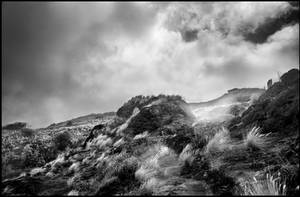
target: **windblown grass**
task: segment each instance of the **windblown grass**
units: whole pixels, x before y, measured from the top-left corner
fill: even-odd
[[[258,181],[254,175],[252,182],[251,180],[249,180],[241,184],[242,191],[241,195],[286,195],[286,187],[285,180],[280,177],[280,173],[279,172],[277,176],[268,173],[261,179],[259,180]]]
[[[258,149],[263,149],[267,148],[270,144],[270,138],[268,136],[272,133],[263,134],[261,133],[261,129],[258,127],[253,127],[247,135],[244,141],[245,145],[249,147],[260,148]]]
[[[216,153],[224,152],[224,151],[229,149],[229,150],[233,148],[235,144],[233,142],[230,138],[228,129],[223,128],[213,136],[208,142],[205,150],[206,154],[210,154],[212,155]]]

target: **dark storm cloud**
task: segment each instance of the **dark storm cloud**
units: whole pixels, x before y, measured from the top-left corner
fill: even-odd
[[[35,3],[7,2],[3,4],[2,34],[3,45],[2,62],[2,92],[4,123],[20,119],[32,122],[36,125],[46,124],[58,119],[77,115],[81,113],[113,109],[113,104],[105,101],[92,101],[88,102],[86,98],[80,95],[90,95],[92,91],[85,89],[77,78],[84,72],[94,72],[93,68],[87,67],[89,55],[96,53],[106,56],[114,51],[106,47],[105,41],[113,40],[113,35],[122,34],[134,37],[142,36],[145,32],[154,18],[148,16],[156,14],[136,4],[113,4],[106,7],[101,4]],[[52,115],[47,106],[50,101],[62,108],[71,108],[64,111],[65,115],[53,119]],[[97,71],[100,72],[104,69],[99,61]],[[33,121],[34,116],[40,116],[40,120]],[[101,90],[101,86],[97,83],[97,90]],[[106,17],[110,20],[100,20]],[[86,103],[83,107],[79,103]]]
[[[4,3],[3,8],[3,71],[2,69],[4,86],[3,87],[4,93],[9,93],[13,89],[8,84],[18,83],[23,86],[22,90],[24,94],[29,91],[33,94],[43,92],[52,92],[57,85],[61,84],[68,85],[69,78],[67,72],[62,72],[56,73],[56,70],[51,68],[46,62],[51,61],[51,54],[60,50],[60,44],[66,35],[67,31],[66,24],[51,14],[51,10],[49,9],[47,4],[42,3],[38,4],[22,3]],[[56,81],[51,78],[52,74],[58,74]]]
[[[189,42],[194,41],[198,39],[198,30],[184,30],[180,31],[182,38],[185,42]]]
[[[256,28],[254,32],[246,32],[244,35],[245,39],[254,43],[262,43],[266,42],[267,38],[274,33],[279,30],[286,26],[292,25],[298,23],[299,23],[299,9],[293,8],[295,9],[291,9],[275,18],[269,18],[262,24]]]

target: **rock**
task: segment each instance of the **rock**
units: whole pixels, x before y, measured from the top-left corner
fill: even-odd
[[[55,176],[55,174],[54,173],[50,171],[51,172],[46,173],[46,175],[44,176],[50,177],[51,177],[51,178]]]
[[[67,195],[70,196],[79,196],[79,192],[75,190],[70,191]]]
[[[77,163],[74,163],[70,166],[68,170],[70,171],[68,172],[75,172],[79,170],[80,162],[75,162]]]
[[[267,89],[269,89],[272,85],[272,79],[270,79],[269,81],[268,79],[267,85]]]
[[[286,73],[284,74],[280,77],[281,81],[284,85],[289,86],[296,84],[294,83],[299,83],[299,69],[292,69],[290,70]]]
[[[35,176],[43,174],[46,170],[46,168],[41,168],[37,167],[39,168],[35,168],[31,170],[30,175],[31,176]]]

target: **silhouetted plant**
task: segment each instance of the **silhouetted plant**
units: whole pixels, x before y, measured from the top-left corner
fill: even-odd
[[[72,126],[73,125],[72,121],[68,121],[66,124],[66,126]]]
[[[28,128],[24,128],[20,130],[22,131],[21,132],[24,137],[32,137],[33,136],[35,131],[32,129]]]
[[[54,137],[54,143],[57,149],[60,150],[65,150],[66,147],[70,145],[71,145],[71,137],[69,133],[67,132],[62,132],[64,133],[60,133]]]

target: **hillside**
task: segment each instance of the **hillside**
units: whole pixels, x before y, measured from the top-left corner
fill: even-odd
[[[95,125],[100,123],[98,122],[104,118],[108,119],[114,116],[115,114],[115,112],[107,112],[105,113],[96,113],[98,114],[93,113],[88,115],[82,116],[72,119],[62,122],[58,123],[54,123],[48,126],[47,128],[52,128],[50,129],[59,128],[65,126],[75,126],[87,124],[91,123]]]
[[[217,99],[203,103],[186,103],[180,96],[170,95],[146,96],[135,96],[118,109],[116,113],[98,123],[93,122],[82,132],[76,137],[72,134],[71,141],[66,140],[66,146],[57,151],[53,159],[35,166],[28,166],[19,176],[2,178],[2,194],[12,195],[151,195],[234,195],[283,194],[295,195],[299,193],[299,163],[298,159],[299,143],[299,127],[298,123],[299,113],[299,70],[293,69],[281,76],[281,80],[266,90],[258,89],[233,89]],[[44,132],[40,139],[48,132],[73,133],[81,126],[76,123],[69,127],[66,122],[53,125],[56,129],[48,128],[38,130]],[[98,115],[95,114],[74,119],[70,122],[77,122],[88,121]]]
[[[255,100],[266,90],[257,88],[241,88],[243,89],[233,88],[235,89],[228,90],[228,92],[221,96],[215,99],[209,101],[197,103],[189,103],[190,109],[195,116],[198,122],[215,122],[213,123],[220,122],[228,121],[237,116],[238,116],[250,106],[254,100]]]
[[[25,128],[26,128],[27,124],[26,122],[16,122],[14,123],[8,124],[2,127],[2,130],[19,130]]]
[[[236,88],[226,91],[228,92],[219,97],[215,99],[204,102],[195,103],[189,103],[190,106],[194,108],[199,107],[203,107],[215,105],[220,104],[232,103],[237,102],[247,102],[251,100],[252,99],[258,98],[265,90],[264,89],[256,88]]]

